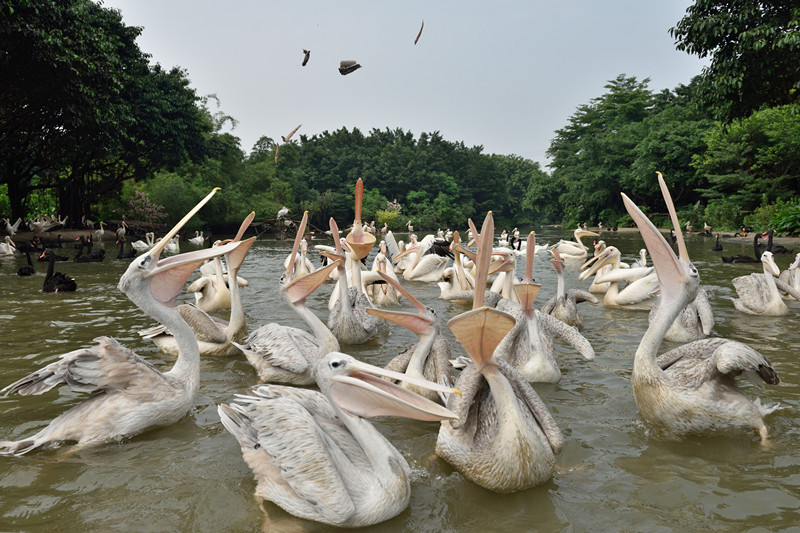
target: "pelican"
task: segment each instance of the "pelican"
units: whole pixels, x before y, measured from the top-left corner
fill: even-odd
[[[127,231],[127,225],[125,220],[123,220],[121,225],[116,231],[117,239],[122,242],[124,242]]]
[[[409,234],[410,234],[414,232],[414,228],[410,220],[405,224],[406,226]]]
[[[101,241],[105,232],[104,229],[104,222],[102,221],[100,222],[99,223],[100,227],[98,230],[94,231],[93,235],[95,240]]]
[[[631,265],[631,268],[647,268],[647,250],[643,247],[639,252],[639,259],[635,260]]]
[[[556,459],[564,445],[564,437],[546,406],[528,382],[506,362],[493,356],[493,351],[500,341],[514,325],[514,319],[505,313],[483,306],[483,291],[475,291],[473,309],[450,320],[448,325],[473,362],[460,374],[456,386],[464,394],[463,398],[451,395],[447,404],[449,409],[458,415],[458,420],[441,422],[435,452],[468,479],[483,487],[496,492],[511,492],[525,489],[543,483],[552,477]],[[490,211],[483,225],[479,245],[476,286],[485,286],[492,246],[493,222]]]
[[[81,219],[82,222],[85,227],[90,230],[94,230],[94,222],[86,217],[84,214]]]
[[[296,263],[293,268],[297,277],[314,271],[313,265],[307,256],[307,241],[303,238],[300,242],[299,250],[294,255],[294,260]],[[288,263],[293,254],[289,254],[284,261],[283,266],[288,270]]]
[[[298,314],[312,330],[313,334],[293,327],[272,323],[261,326],[249,335],[238,347],[245,355],[263,381],[300,385],[306,385],[314,383],[312,372],[320,358],[330,352],[339,351],[340,347],[336,338],[320,319],[305,306],[306,297],[319,287],[328,278],[328,272],[338,266],[338,261],[311,273],[298,275],[296,269],[296,261],[290,260],[280,281],[281,296],[294,312]],[[309,214],[304,211],[295,239],[291,255],[296,256]]]
[[[154,246],[155,242],[155,236],[153,232],[146,232],[145,237],[146,241],[139,240],[132,242],[131,246],[139,253],[149,250]]]
[[[188,242],[196,246],[203,246],[205,238],[204,239],[203,231],[199,231],[195,230],[195,236],[188,239]]]
[[[189,293],[194,293],[196,306],[207,313],[231,308],[231,298],[230,285],[231,275],[224,272],[223,264],[219,256],[215,256],[211,261],[200,266],[201,276],[188,286],[184,292]],[[248,281],[236,275],[236,282],[239,287],[249,286]],[[213,246],[220,246],[223,241],[216,241]],[[203,268],[210,268],[211,274],[205,272]]]
[[[762,380],[770,384],[780,384],[780,379],[767,359],[747,345],[721,338],[710,338],[696,341],[656,356],[664,335],[680,312],[696,295],[699,285],[699,273],[688,260],[688,255],[672,200],[662,176],[658,172],[658,180],[668,208],[677,239],[679,257],[675,254],[660,232],[626,195],[622,194],[623,201],[628,212],[638,226],[657,271],[661,286],[661,304],[643,337],[635,354],[631,379],[635,401],[644,419],[678,434],[695,433],[734,428],[754,428],[765,442],[769,432],[762,418],[776,409],[777,405],[762,405],[759,400],[752,401],[739,390],[734,378],[743,372],[753,383]]]
[[[589,292],[578,289],[571,289],[565,292],[564,283],[564,262],[556,248],[551,248],[551,252],[554,257],[551,261],[555,268],[557,273],[557,292],[542,308],[541,312],[545,314],[552,315],[566,324],[580,328],[582,327],[582,319],[577,308],[577,304],[586,301],[593,303],[599,303],[596,297]]]
[[[752,274],[735,278],[732,281],[739,298],[732,300],[736,309],[745,313],[757,315],[780,316],[789,314],[789,309],[783,301],[774,277],[779,275],[779,269],[775,263],[771,252],[765,251],[761,256],[761,261],[763,265],[763,274]],[[781,281],[781,289],[800,301],[800,292]]]
[[[795,289],[795,290],[800,291],[800,274],[798,271],[798,266],[800,266],[800,253],[798,253],[793,263],[779,275],[779,280]],[[782,291],[783,298],[787,298],[789,297],[788,293]]]
[[[172,424],[184,416],[192,406],[199,384],[199,352],[194,334],[172,305],[186,279],[201,262],[212,255],[232,252],[240,243],[231,243],[225,246],[162,259],[160,255],[167,240],[132,262],[120,279],[118,288],[146,314],[167,325],[179,341],[180,352],[173,368],[164,374],[110,337],[97,337],[97,345],[72,351],[63,355],[56,361],[2,389],[3,394],[40,394],[65,383],[74,391],[91,393],[93,397],[61,414],[46,427],[34,434],[21,440],[0,442],[0,453],[20,455],[43,446],[74,440],[79,447],[99,444],[132,436],[152,427]],[[215,188],[172,229],[170,237],[182,227],[215,193]]]
[[[712,309],[705,290],[699,289],[696,297],[680,313],[664,336],[664,340],[684,343],[702,339],[710,334],[715,322]],[[649,321],[653,320],[660,304],[656,302],[649,314]]]
[[[366,312],[383,319],[388,320],[409,329],[418,336],[419,342],[398,355],[387,364],[386,369],[407,374],[415,378],[428,380],[437,383],[452,383],[454,379],[454,368],[450,361],[450,350],[446,340],[441,334],[439,323],[434,310],[421,304],[418,300],[400,285],[399,281],[381,272],[378,274],[391,286],[402,294],[416,309],[417,313],[402,312],[368,308]],[[421,389],[410,383],[400,382],[402,386],[433,401],[438,398],[435,391]]]
[[[184,304],[177,307],[182,317],[189,325],[196,337],[201,355],[218,355],[229,356],[238,354],[240,350],[235,343],[242,341],[247,334],[245,316],[240,297],[238,283],[233,283],[230,288],[231,308],[229,321],[210,316],[193,304]],[[140,336],[151,340],[162,352],[177,356],[179,347],[177,341],[165,325],[161,324],[155,327],[139,331]],[[240,246],[225,256],[231,276],[235,276],[257,237],[253,237],[242,242]],[[233,241],[238,242],[256,215],[253,211],[244,221]]]
[[[611,283],[607,282],[598,284],[597,279],[600,275],[608,273],[613,267],[609,264],[607,264],[600,268],[592,279],[592,282],[588,288],[588,292],[595,293],[605,293],[608,289]],[[594,241],[594,247],[593,257],[597,256],[604,251],[607,246],[604,240],[600,240],[598,241]]]
[[[423,240],[415,243],[408,247],[394,258],[394,262],[409,254],[414,253],[415,255],[410,264],[408,264],[403,272],[403,278],[407,280],[426,281],[432,281],[437,282],[442,279],[448,263],[448,257],[439,255],[438,253],[427,253],[434,248],[436,238],[432,235],[426,235]]]
[[[616,247],[611,246],[579,267],[583,271],[578,278],[582,281],[594,274],[596,283],[610,282],[609,288],[606,292],[603,302],[607,306],[615,306],[638,307],[642,304],[649,305],[653,296],[658,288],[658,278],[653,267],[630,269],[624,269],[620,267],[620,252]],[[598,271],[605,265],[612,265],[612,270],[602,275],[598,275]],[[619,283],[626,280],[627,284],[623,289],[619,289]]]
[[[16,246],[10,236],[6,235],[4,239],[5,242],[0,243],[0,255],[12,255],[16,250]]]
[[[19,216],[14,224],[11,224],[9,219],[5,218],[3,219],[5,223],[5,230],[8,236],[14,236],[16,233],[22,221],[22,220]]]
[[[396,281],[397,277],[391,264],[387,257],[387,247],[385,241],[381,241],[379,245],[380,250],[374,258],[370,272],[365,272],[362,276],[363,290],[373,304],[379,307],[383,307],[398,304],[401,294],[393,285],[386,283],[381,275],[381,273],[390,277]]]
[[[276,219],[280,220],[280,219],[284,217],[288,214],[290,210],[285,206],[282,206],[280,210],[278,211]]]
[[[514,287],[519,304],[504,299],[499,301],[496,308],[509,314],[516,320],[512,329],[502,340],[495,351],[496,357],[508,361],[528,382],[558,382],[561,377],[561,372],[553,352],[553,341],[556,336],[572,346],[587,360],[593,360],[595,356],[594,350],[588,340],[575,328],[554,317],[535,310],[534,303],[541,286],[533,282],[532,269],[534,255],[528,247],[525,274],[523,280]],[[532,245],[533,235],[529,235],[528,239]]]
[[[588,254],[588,248],[582,243],[581,238],[586,236],[599,237],[599,234],[578,227],[574,232],[575,241],[561,240],[554,246],[565,260],[572,260],[570,259],[580,260],[586,258]]]
[[[473,291],[475,287],[475,279],[469,272],[465,270],[462,258],[459,231],[454,231],[451,247],[454,254],[454,262],[453,267],[446,269],[443,277],[443,281],[437,283],[441,291],[439,298],[447,300],[472,300],[474,295],[468,292]]]
[[[369,301],[364,293],[360,291],[361,285],[359,259],[348,247],[348,254],[351,260],[355,257],[355,264],[353,269],[354,287],[348,288],[347,274],[342,263],[347,257],[343,251],[343,246],[350,246],[347,241],[339,238],[338,226],[332,217],[329,224],[337,246],[334,253],[322,252],[333,261],[340,259],[337,266],[339,272],[337,287],[333,290],[337,292],[336,303],[330,313],[327,324],[340,343],[349,344],[363,344],[377,335],[381,324],[381,320],[367,313],[366,308],[370,306]]]
[[[429,421],[452,419],[455,415],[443,407],[381,378],[396,379],[441,392],[459,392],[452,389],[362,363],[343,353],[333,352],[320,359],[314,371],[320,391],[272,385],[258,387],[245,396],[237,396],[235,403],[219,405],[218,410],[223,425],[240,443],[244,459],[253,471],[257,480],[256,497],[271,501],[294,516],[340,527],[361,527],[385,521],[403,511],[409,503],[411,469],[403,457],[365,418],[390,415]]]

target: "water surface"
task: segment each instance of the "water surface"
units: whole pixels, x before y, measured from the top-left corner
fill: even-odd
[[[563,376],[559,383],[535,385],[563,431],[567,442],[551,482],[522,492],[500,496],[472,484],[433,454],[438,424],[385,418],[374,423],[407,459],[413,470],[411,502],[406,512],[366,531],[671,531],[790,530],[800,525],[800,453],[796,452],[800,424],[797,355],[800,344],[799,302],[789,303],[793,314],[787,317],[753,317],[734,309],[731,278],[760,270],[760,264],[723,265],[718,256],[752,252],[750,239],[725,244],[723,254],[711,252],[712,239],[689,237],[688,248],[710,297],[716,320],[714,334],[750,344],[770,359],[784,383],[762,390],[743,382],[746,393],[784,406],[766,419],[772,438],[765,448],[751,432],[677,438],[644,423],[637,412],[630,386],[632,356],[647,325],[647,312],[604,308],[603,304],[580,304],[585,333],[597,352],[597,360],[588,363],[566,346],[555,344]],[[89,531],[328,531],[329,527],[297,519],[271,504],[260,507],[253,497],[255,482],[236,441],[221,425],[215,407],[258,382],[256,374],[243,357],[205,357],[201,363],[201,386],[192,411],[178,423],[121,442],[80,450],[68,447],[37,451],[21,457],[0,457],[0,531],[42,531],[82,529]],[[40,292],[46,264],[37,264],[38,274],[26,279],[15,275],[25,256],[0,257],[0,387],[12,382],[72,350],[91,345],[94,337],[109,334],[165,371],[174,361],[135,332],[153,324],[115,287],[127,263],[108,256],[104,263],[57,263],[58,270],[76,277],[79,288],[76,293],[46,294]],[[292,242],[261,239],[253,246],[240,274],[251,282],[242,295],[250,331],[267,322],[304,326],[279,298],[278,277]],[[0,397],[0,440],[19,439],[45,426],[50,420],[85,397],[62,387],[36,397]],[[417,339],[412,333],[392,324],[376,342],[344,350],[370,363],[382,365]],[[442,323],[467,308],[437,299],[436,285],[405,281],[404,286],[438,313]],[[534,277],[542,284],[537,309],[555,292],[555,271],[543,253],[535,260]],[[605,232],[602,237],[631,261],[643,245],[639,234]],[[309,299],[308,306],[325,320],[331,284],[326,284]],[[570,233],[553,228],[536,228],[539,242],[554,242]],[[566,288],[589,286],[577,280],[577,265],[567,265]],[[786,268],[793,257],[776,256],[779,267]],[[454,356],[462,350],[447,331]]]

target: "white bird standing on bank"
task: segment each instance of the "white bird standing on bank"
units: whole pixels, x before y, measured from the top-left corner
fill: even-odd
[[[290,210],[286,207],[282,205],[282,208],[278,211],[276,219],[280,220],[280,219],[284,217],[288,214]]]
[[[40,394],[64,383],[75,391],[92,393],[92,397],[63,413],[34,435],[17,441],[0,441],[0,453],[20,455],[40,447],[74,440],[78,446],[94,445],[131,436],[153,427],[172,424],[184,416],[193,405],[200,378],[198,345],[193,333],[173,305],[187,278],[200,263],[212,255],[233,252],[240,243],[231,243],[226,246],[160,259],[166,241],[133,260],[119,281],[119,289],[146,314],[167,325],[174,334],[180,347],[179,355],[172,369],[163,373],[110,337],[97,337],[98,345],[69,352],[56,361],[4,388],[1,393]],[[216,193],[216,189],[208,195],[172,229],[170,238]]]

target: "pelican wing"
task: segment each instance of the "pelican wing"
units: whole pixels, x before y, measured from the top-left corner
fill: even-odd
[[[652,297],[659,290],[659,281],[656,273],[652,274],[627,284],[623,290],[617,295],[616,302],[619,305],[630,305],[642,302]]]
[[[675,383],[687,388],[696,389],[708,381],[722,375],[734,377],[742,372],[755,385],[760,387],[762,382],[773,384],[780,384],[780,379],[768,360],[761,354],[745,344],[721,338],[708,338],[689,343],[664,353],[657,358],[657,363]]]
[[[99,345],[73,351],[63,355],[56,361],[25,377],[9,385],[0,391],[4,395],[15,393],[22,395],[41,394],[61,384],[67,384],[73,391],[90,393],[109,392],[140,386],[145,389],[150,389],[165,381],[161,374],[151,365],[139,356],[110,337],[99,337],[94,339]]]
[[[386,242],[387,250],[387,257],[391,262],[401,251],[398,245],[392,232],[390,230],[384,237],[384,241]]]
[[[405,373],[408,367],[408,365],[418,343],[414,344],[393,358],[385,367],[386,370],[390,370],[399,373]]]
[[[742,304],[757,314],[763,313],[769,302],[770,291],[763,273],[759,274],[757,273],[745,276],[741,276],[733,279],[732,282]]]
[[[542,328],[543,332],[551,337],[558,337],[572,346],[587,360],[594,360],[595,356],[594,350],[590,343],[579,331],[576,327],[567,324],[551,315],[536,311],[536,319]]]
[[[367,463],[362,451],[348,431],[336,422],[336,415],[326,398],[317,391],[272,385],[256,388],[251,396],[239,396],[236,403],[219,407],[222,423],[240,442],[245,460],[254,472],[259,482],[259,492],[294,515],[334,524],[344,523],[355,511],[354,503],[338,468],[352,468],[356,475],[359,467]]]
[[[237,345],[257,369],[265,363],[271,366],[281,368],[293,373],[301,374],[310,371],[309,361],[304,354],[316,353],[320,349],[319,340],[309,333],[303,330],[274,323],[270,323],[260,327],[248,336],[242,345]]]
[[[599,273],[595,275],[595,283],[617,282],[624,281],[628,283],[632,283],[655,272],[653,267],[648,267],[646,268],[625,269],[621,268],[614,269],[602,274]]]
[[[547,407],[527,380],[507,362],[503,360],[499,360],[498,369],[506,378],[512,386],[516,393],[517,399],[524,401],[536,420],[538,424],[545,434],[554,454],[559,454],[565,444],[565,439],[555,420]]]
[[[442,267],[442,265],[448,261],[447,257],[434,254],[423,255],[417,263],[413,270],[413,276],[417,278],[421,277],[434,272]]]
[[[204,291],[207,286],[213,285],[213,278],[203,275],[196,280],[185,288],[185,293],[200,293]]]
[[[198,341],[217,343],[226,343],[228,339],[224,328],[228,325],[211,316],[193,304],[185,304],[178,306],[179,313],[193,331]]]

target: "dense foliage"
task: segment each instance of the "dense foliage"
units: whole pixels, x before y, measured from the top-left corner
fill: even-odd
[[[794,0],[696,0],[684,17],[669,31],[677,41],[677,48],[700,57],[711,57],[710,65],[704,69],[700,94],[701,103],[713,110],[716,117],[725,122],[738,118],[744,118],[764,105],[800,104],[800,4]]]

